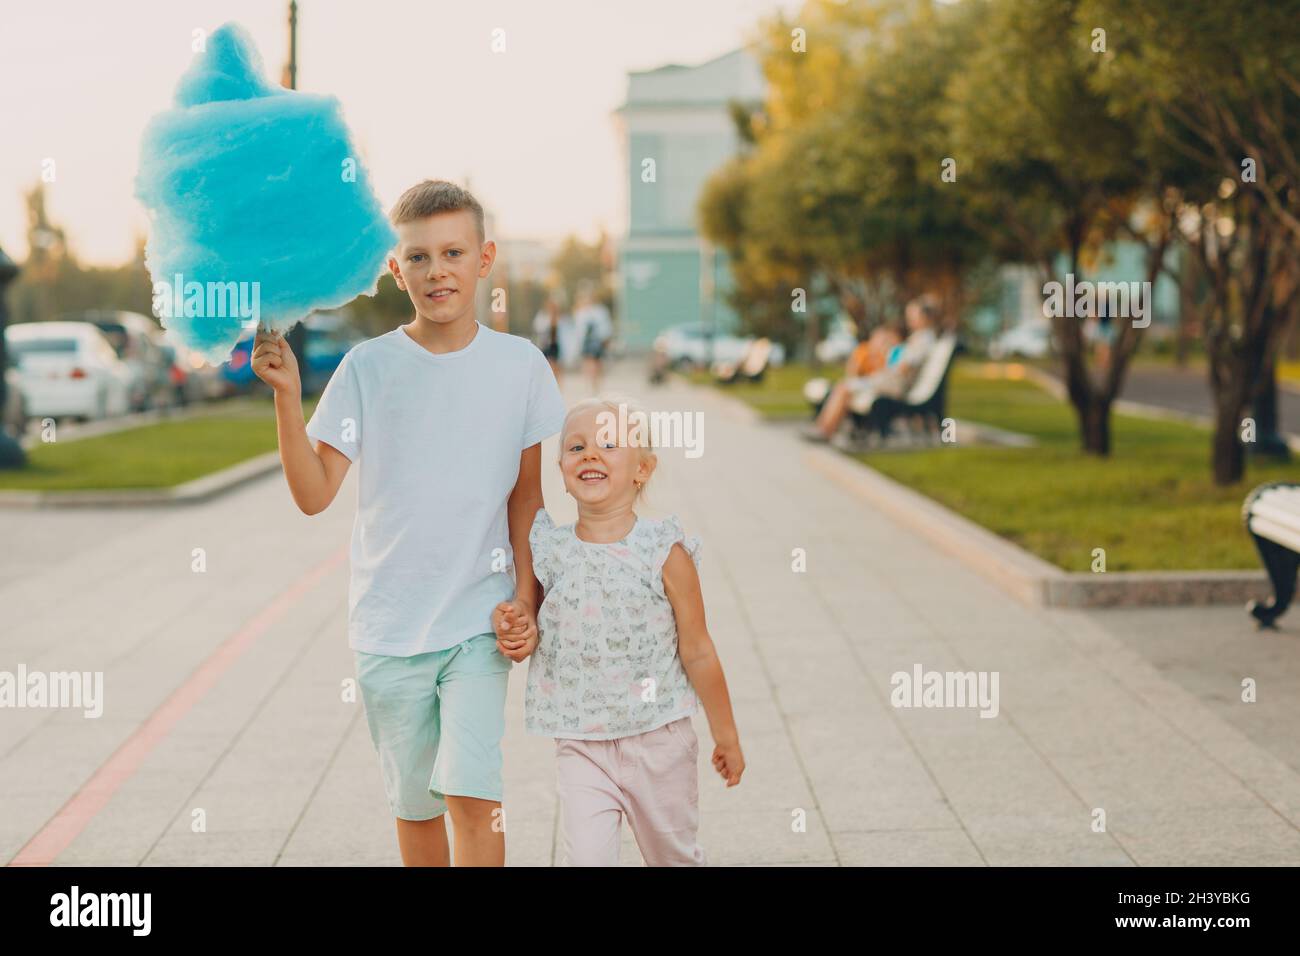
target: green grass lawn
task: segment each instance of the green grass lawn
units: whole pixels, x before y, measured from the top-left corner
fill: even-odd
[[[100,436],[62,442],[38,443],[28,450],[28,467],[18,471],[0,471],[0,489],[59,491],[98,489],[146,489],[171,487],[225,468],[278,447],[272,400],[268,397],[211,406],[201,416],[187,420],[159,422]],[[304,402],[304,413],[309,417],[317,399],[311,398]]]
[[[1103,460],[1080,453],[1074,410],[1027,381],[987,378],[980,363],[958,362],[950,381],[949,413],[959,421],[969,420],[1031,435],[1040,443],[1032,448],[942,446],[931,449],[862,453],[859,458],[884,474],[932,498],[1068,571],[1090,571],[1093,548],[1105,548],[1107,570],[1258,569],[1258,558],[1240,520],[1240,506],[1247,491],[1262,481],[1297,477],[1300,466],[1248,462],[1248,478],[1237,487],[1217,488],[1210,477],[1210,431],[1190,425],[1114,414],[1112,457]],[[791,392],[798,393],[794,366],[772,380],[768,407],[783,408]]]

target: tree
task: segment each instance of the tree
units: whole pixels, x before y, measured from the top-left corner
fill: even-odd
[[[1300,222],[1295,214],[1300,196],[1300,87],[1300,1],[1252,6],[1248,14],[1234,5],[1205,0],[1152,0],[1138,4],[1108,0],[1081,0],[1078,19],[1109,25],[1115,54],[1093,82],[1111,96],[1117,108],[1198,173],[1186,189],[1187,204],[1180,218],[1180,236],[1206,281],[1202,317],[1216,410],[1212,468],[1217,484],[1232,484],[1244,476],[1244,451],[1239,430],[1248,404],[1267,410],[1275,396],[1274,359],[1300,290]]]
[[[612,295],[609,285],[608,267],[604,255],[604,242],[585,243],[578,236],[568,236],[551,261],[555,284],[563,290],[571,308],[574,302],[578,284],[584,280],[595,282],[600,297],[609,305]]]
[[[816,343],[817,325],[808,309],[817,267],[810,249],[799,245],[798,227],[791,222],[784,229],[756,221],[767,209],[755,203],[755,189],[771,180],[767,154],[740,156],[719,169],[704,186],[698,208],[702,234],[727,252],[732,278],[729,303],[739,314],[743,331],[772,338],[792,348],[802,331],[807,335],[810,347]]]
[[[1078,277],[1087,259],[1096,257],[1104,244],[1125,233],[1147,245],[1147,273],[1151,282],[1163,267],[1177,205],[1160,181],[1153,182],[1134,154],[1135,130],[1088,81],[1100,65],[1093,35],[1078,26],[1075,0],[985,0],[977,29],[976,50],[949,86],[949,119],[959,169],[963,169],[974,207],[979,210],[1002,259],[1036,264],[1045,283],[1064,283],[1056,262],[1063,253],[1066,273]],[[1072,307],[1052,316],[1054,335],[1061,352],[1068,395],[1078,417],[1083,450],[1098,455],[1110,454],[1110,409],[1122,386],[1128,362],[1141,339],[1141,329],[1131,322],[1119,322],[1120,334],[1107,370],[1099,377],[1090,368],[1082,330],[1083,317]]]
[[[144,263],[144,241],[137,239],[133,258],[119,266],[101,267],[84,266],[78,261],[63,229],[51,221],[46,211],[43,185],[38,184],[27,193],[29,253],[20,276],[13,286],[11,302],[14,322],[40,321],[52,319],[63,313],[98,308],[127,310],[146,315],[152,315],[152,283]]]
[[[742,141],[751,136],[755,146],[715,175],[701,198],[701,225],[706,236],[724,245],[732,256],[738,294],[732,298],[750,327],[783,314],[787,328],[797,321],[790,313],[791,292],[825,286],[857,322],[871,325],[921,290],[940,290],[956,314],[961,308],[964,273],[986,254],[981,235],[971,227],[961,188],[945,178],[937,144],[939,117],[948,78],[959,65],[968,33],[965,10],[911,1],[851,5],[809,4],[796,22],[809,24],[807,53],[791,51],[787,20],[769,27],[764,63],[771,90],[760,122],[744,124]],[[816,340],[814,321],[805,326],[810,345]]]

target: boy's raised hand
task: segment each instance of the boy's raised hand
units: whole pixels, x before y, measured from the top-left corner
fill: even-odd
[[[267,332],[259,329],[255,337],[251,358],[251,368],[255,375],[277,392],[301,392],[300,374],[296,358],[288,344],[280,334]]]
[[[527,658],[536,649],[539,635],[534,612],[524,601],[516,600],[502,602],[494,609],[492,617],[494,630],[497,636],[497,647],[502,654],[513,661],[520,662]]]

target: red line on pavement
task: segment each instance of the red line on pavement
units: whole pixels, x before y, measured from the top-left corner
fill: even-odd
[[[152,751],[258,637],[280,619],[325,576],[343,562],[349,550],[345,546],[324,562],[306,573],[220,645],[190,675],[100,767],[8,864],[12,866],[41,866],[51,864],[73,841],[110,800],[115,793],[138,769]]]

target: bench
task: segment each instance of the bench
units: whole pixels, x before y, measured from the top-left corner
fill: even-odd
[[[850,413],[853,417],[855,432],[866,433],[876,432],[882,440],[888,437],[896,419],[916,416],[920,417],[926,430],[936,435],[940,430],[942,420],[945,416],[947,381],[958,343],[956,332],[949,332],[937,338],[904,398],[865,395],[850,401]]]
[[[1257,621],[1260,628],[1275,628],[1275,622],[1288,608],[1296,589],[1297,570],[1300,565],[1300,484],[1289,482],[1270,482],[1255,488],[1243,502],[1243,521],[1255,544],[1273,587],[1273,598],[1266,603],[1252,601],[1247,604],[1247,610]]]
[[[746,348],[739,362],[735,363],[715,363],[713,371],[716,381],[720,384],[731,384],[739,381],[758,382],[762,380],[770,362],[772,351],[772,344],[770,339],[764,337],[753,340]]]

